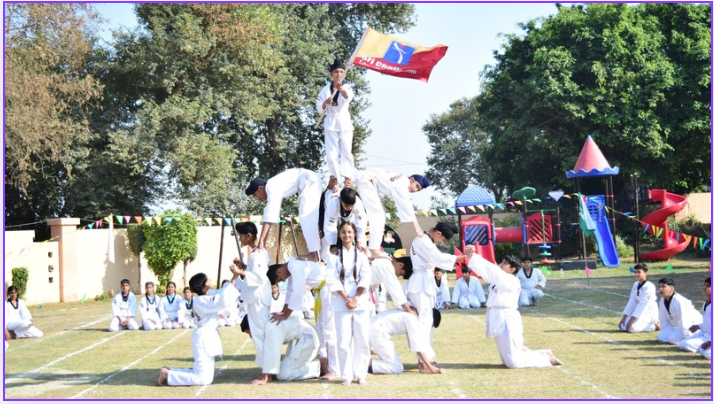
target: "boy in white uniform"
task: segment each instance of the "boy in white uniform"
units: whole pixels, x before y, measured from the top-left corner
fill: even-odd
[[[152,281],[145,284],[145,293],[140,302],[140,306],[142,321],[142,326],[144,330],[159,330],[163,329],[159,314],[159,308],[160,300],[154,293],[155,286]]]
[[[711,308],[711,277],[708,277],[704,283],[702,291],[706,299],[702,307],[703,317],[701,324],[693,325],[690,327],[689,331],[694,333],[694,334],[680,342],[679,347],[683,350],[697,353],[698,352],[707,358],[706,351],[707,349],[711,350],[711,323],[712,319]]]
[[[366,247],[366,228],[368,223],[368,219],[364,205],[354,189],[350,188],[343,188],[338,194],[334,193],[331,197],[327,198],[324,215],[324,232],[323,243],[327,248],[323,248],[323,259],[327,258],[326,251],[336,254],[337,234],[337,228],[341,221],[345,221],[355,224],[357,231],[357,235],[356,240],[358,248],[364,251]]]
[[[523,265],[522,269],[518,272],[517,276],[521,283],[521,292],[519,300],[519,306],[529,306],[531,305],[538,306],[544,295],[543,289],[545,288],[546,283],[546,279],[541,270],[537,268],[532,268],[532,259],[529,257],[524,257],[522,263]]]
[[[238,307],[239,302],[238,297],[234,303],[235,304],[230,304],[227,308],[219,312],[219,327],[225,326],[230,327],[235,326],[240,324],[238,317],[239,310]],[[229,281],[227,279],[222,282],[221,288],[222,290]]]
[[[564,364],[548,350],[531,351],[524,346],[523,329],[522,319],[518,310],[518,302],[520,294],[520,283],[515,274],[521,265],[515,256],[507,255],[499,267],[478,255],[474,254],[474,246],[468,246],[466,252],[469,258],[468,267],[473,270],[487,282],[495,285],[488,297],[487,303],[486,326],[487,338],[494,338],[502,363],[509,368],[546,367]]]
[[[267,250],[258,248],[257,227],[253,222],[243,222],[236,225],[236,232],[238,233],[241,246],[247,246],[252,249],[245,264],[236,259],[233,263],[238,266],[239,277],[237,281],[237,285],[242,297],[250,327],[252,331],[251,335],[256,349],[256,363],[262,367],[264,333],[264,329],[269,317],[271,306],[271,287],[270,282],[266,275],[270,260]],[[279,303],[281,311],[284,303]]]
[[[172,281],[167,283],[165,296],[160,300],[159,307],[159,312],[162,323],[164,329],[177,329],[180,325],[179,315],[181,298],[176,295],[176,284]]]
[[[19,338],[39,338],[43,336],[43,332],[34,326],[34,321],[25,303],[19,297],[19,289],[13,285],[8,288],[7,293],[8,299],[5,305],[5,325],[6,351],[8,347],[7,340]]]
[[[117,294],[113,300],[112,305],[112,313],[113,317],[109,327],[109,331],[113,332],[126,329],[131,330],[138,330],[139,328],[137,321],[136,323],[137,305],[136,296],[130,290],[130,285],[129,280],[123,279],[121,282],[121,293]]]
[[[285,295],[282,293],[280,293],[279,286],[276,284],[271,286],[271,301],[269,313],[280,313],[285,305]],[[255,335],[254,338],[255,340]]]
[[[659,292],[661,297],[659,305],[659,318],[661,329],[657,336],[657,340],[661,342],[678,345],[683,340],[691,335],[689,328],[693,325],[702,323],[702,318],[701,314],[697,312],[690,300],[680,295],[675,292],[675,283],[673,279],[667,277],[659,280]]]
[[[452,303],[462,309],[479,308],[483,305],[485,305],[486,299],[483,288],[480,281],[477,279],[471,279],[471,271],[465,264],[462,268],[462,277],[457,280],[455,285],[452,299]]]
[[[178,328],[186,329],[195,328],[197,327],[196,320],[194,316],[193,309],[193,294],[191,291],[190,287],[185,287],[183,293],[183,298],[179,297],[177,305],[179,306],[178,313]]]
[[[643,332],[649,332],[659,330],[658,319],[659,313],[656,299],[657,293],[656,288],[652,282],[647,281],[647,276],[648,268],[645,263],[635,265],[634,269],[636,281],[632,287],[630,297],[626,306],[619,324],[620,330],[632,333]]]
[[[417,317],[410,313],[396,309],[391,309],[383,312],[371,319],[370,330],[370,345],[373,351],[378,355],[380,359],[371,359],[369,373],[376,374],[399,374],[403,372],[404,368],[392,341],[392,337],[396,335],[406,335],[409,347],[412,352],[416,353],[419,359],[422,373],[445,373],[445,370],[434,365],[430,361],[428,355],[431,348],[421,332]],[[438,310],[433,309],[434,329],[439,326],[441,317]]]
[[[407,177],[403,174],[390,172],[379,168],[359,172],[357,176],[357,186],[369,220],[370,232],[369,247],[373,258],[386,255],[380,251],[386,220],[386,215],[381,200],[380,194],[392,198],[397,208],[401,223],[411,223],[418,237],[422,232],[419,226],[409,194],[418,192],[430,185],[431,181],[427,178],[417,174]]]
[[[246,190],[246,195],[253,196],[258,200],[267,201],[263,216],[263,225],[258,245],[258,249],[265,249],[265,243],[271,230],[271,225],[279,222],[282,200],[297,193],[300,224],[306,241],[309,252],[307,258],[313,261],[317,261],[319,257],[320,241],[318,224],[319,220],[319,207],[321,191],[320,179],[316,173],[302,168],[291,168],[267,180],[260,178],[253,179]]]
[[[438,267],[434,269],[434,277],[437,290],[436,303],[436,308],[440,310],[446,309],[450,309],[452,306],[450,293],[448,283],[448,279],[443,269]]]
[[[371,284],[379,284],[383,286],[380,295],[389,294],[396,307],[400,307],[407,312],[416,315],[416,313],[408,303],[406,295],[398,278],[399,276],[403,276],[408,272],[410,276],[413,270],[411,259],[407,257],[394,258],[390,256],[386,258],[376,258],[372,260],[371,265],[372,275]]]
[[[353,90],[349,84],[343,82],[346,68],[340,59],[336,59],[330,67],[330,75],[332,82],[321,90],[317,99],[316,108],[318,113],[325,112],[324,119],[325,149],[328,169],[331,177],[339,180],[340,176],[344,177],[344,186],[353,187],[352,180],[354,172],[354,159],[352,154],[353,126],[349,112],[348,107],[354,96]]]

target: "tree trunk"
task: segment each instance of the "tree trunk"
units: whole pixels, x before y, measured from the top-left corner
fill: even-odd
[[[137,256],[138,260],[138,284],[139,296],[141,293],[142,282],[141,275],[141,254],[140,254]]]
[[[183,264],[183,283],[184,287],[188,286],[187,279],[187,261],[184,261]]]

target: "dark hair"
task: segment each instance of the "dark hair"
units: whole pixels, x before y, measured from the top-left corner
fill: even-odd
[[[515,271],[513,272],[514,276],[519,269],[520,269],[521,265],[521,264],[518,258],[514,255],[506,255],[503,259],[508,263],[510,267],[515,268]]]
[[[442,233],[446,240],[449,240],[454,234],[459,232],[459,228],[455,225],[450,223],[443,222],[439,222],[435,225],[434,229]]]
[[[248,319],[248,315],[246,314],[243,318],[240,325],[241,332],[245,332],[250,331],[250,328]]]
[[[169,285],[173,285],[176,290],[177,286],[176,286],[175,282],[171,281],[170,280],[167,284],[167,289]]]
[[[123,279],[120,281],[120,285],[126,284],[130,285],[130,281],[127,279]]]
[[[221,286],[222,287],[227,283],[231,281],[227,279],[226,279],[222,281]]]
[[[340,281],[344,282],[345,273],[344,269],[342,248],[343,246],[341,238],[338,237],[337,242],[337,249],[340,262]],[[353,223],[344,221],[339,225],[337,230],[338,234],[343,227],[347,225],[351,226],[356,236],[357,231],[356,227]],[[353,270],[353,277],[356,282],[357,280],[357,260],[359,251],[355,251],[354,265]],[[351,246],[354,248],[354,239]]]
[[[257,235],[257,229],[256,225],[252,222],[243,222],[236,224],[235,228],[238,234],[251,234],[255,236]]]
[[[661,279],[657,282],[660,284],[664,284],[670,286],[675,286],[675,282],[672,278],[666,277]]]
[[[405,279],[409,279],[413,273],[413,265],[411,259],[411,257],[407,256],[402,256],[404,257],[396,258],[396,261],[402,263],[404,272],[403,278]]]
[[[636,269],[640,269],[645,272],[648,272],[648,268],[647,264],[643,263],[639,263],[634,266],[635,271]]]
[[[354,205],[356,202],[356,198],[357,194],[355,190],[354,189],[345,187],[341,190],[340,195],[340,201],[348,205]]]
[[[441,320],[441,315],[439,310],[434,308],[433,311],[433,326],[434,328],[438,328],[440,324]]]
[[[523,263],[527,261],[532,262],[533,262],[532,258],[528,256],[524,256],[521,260],[521,263]]]
[[[272,264],[274,265],[270,265],[266,274],[269,280],[271,285],[276,285],[277,283],[277,273],[278,269],[284,264]]]
[[[150,285],[155,286],[153,282],[150,281],[145,283],[145,288],[149,286]]]
[[[12,285],[8,287],[7,291],[8,301],[10,301],[10,300],[9,296],[12,291],[13,293],[13,291],[18,293],[18,300],[19,298],[19,290],[16,286]]]
[[[185,286],[183,290],[184,294],[188,289],[190,291],[191,290],[189,286],[186,286],[186,288]]]
[[[192,277],[189,281],[190,290],[195,294],[199,295],[204,295],[203,290],[205,286],[208,279],[204,273],[198,273]]]
[[[433,270],[436,272],[445,272],[445,270],[441,268],[437,267]]]
[[[709,277],[705,279],[704,283],[707,285],[711,286],[711,277]]]

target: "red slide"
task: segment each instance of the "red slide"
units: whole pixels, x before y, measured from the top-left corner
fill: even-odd
[[[663,228],[662,236],[664,241],[664,249],[653,251],[641,254],[640,261],[660,261],[667,260],[686,249],[688,243],[686,239],[680,235],[680,239],[677,241],[677,233],[669,231],[667,225],[667,218],[675,214],[685,208],[687,202],[684,196],[669,193],[665,190],[661,189],[654,189],[649,191],[650,199],[657,202],[661,202],[662,208],[651,213],[642,218],[642,222],[650,225],[647,232],[656,236],[652,227]]]

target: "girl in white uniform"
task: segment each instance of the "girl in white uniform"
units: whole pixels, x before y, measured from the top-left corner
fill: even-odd
[[[146,292],[140,302],[140,309],[142,320],[142,328],[147,331],[152,330],[160,330],[163,328],[159,313],[160,298],[154,294],[154,286],[153,282],[146,282],[145,287]]]
[[[710,349],[711,341],[711,323],[712,319],[711,308],[711,277],[708,277],[705,281],[702,291],[706,299],[702,307],[703,319],[701,324],[693,325],[691,326],[689,331],[694,333],[689,337],[681,341],[679,344],[680,349],[691,352],[700,353],[706,357],[705,350]]]
[[[297,193],[300,224],[309,252],[309,259],[316,262],[319,257],[320,244],[319,229],[319,208],[321,192],[321,184],[319,176],[315,172],[302,168],[291,168],[267,180],[260,178],[253,179],[246,190],[246,195],[253,196],[260,201],[267,201],[263,215],[263,225],[258,245],[259,249],[265,249],[265,243],[270,232],[271,225],[279,222],[282,200]]]
[[[675,281],[671,278],[663,278],[659,280],[659,291],[661,298],[659,304],[659,318],[661,330],[656,337],[659,342],[678,345],[683,340],[691,335],[689,328],[693,325],[702,323],[702,318],[701,314],[697,312],[690,300],[675,292]]]
[[[360,384],[365,384],[370,360],[369,337],[369,327],[371,306],[368,293],[372,277],[371,270],[367,256],[355,247],[354,242],[356,228],[353,223],[343,222],[338,229],[339,236],[338,247],[338,255],[331,257],[328,278],[328,285],[332,295],[331,309],[334,313],[337,338],[337,351],[341,377],[343,385],[350,385],[354,378]]]
[[[241,246],[248,246],[251,250],[246,263],[234,260],[234,264],[238,266],[239,277],[237,281],[237,287],[240,291],[251,331],[251,335],[256,349],[256,363],[262,367],[264,333],[264,329],[269,317],[271,306],[271,286],[266,274],[268,269],[270,260],[267,250],[258,250],[257,227],[253,222],[243,222],[236,225],[236,231],[239,236]],[[282,303],[279,310],[282,310]]]
[[[524,345],[522,320],[518,309],[518,302],[520,294],[520,283],[515,274],[518,270],[520,265],[519,260],[514,256],[509,255],[505,257],[499,267],[480,256],[474,254],[474,246],[467,246],[467,253],[469,260],[468,267],[473,270],[487,282],[494,285],[487,301],[486,327],[487,337],[495,340],[502,363],[509,368],[546,367],[563,364],[548,350],[530,351]]]
[[[452,303],[462,309],[479,308],[486,302],[486,299],[483,288],[480,281],[477,278],[471,279],[471,271],[468,267],[462,268],[462,277],[457,280],[455,285],[452,299]]]
[[[546,279],[541,270],[537,268],[532,268],[532,259],[529,257],[524,257],[522,262],[524,267],[516,274],[521,283],[521,294],[519,300],[519,306],[529,306],[531,305],[538,306],[544,295],[543,289],[545,288],[546,283]]]
[[[112,319],[109,326],[109,331],[113,332],[121,330],[138,330],[139,326],[136,320],[137,312],[137,300],[135,295],[130,290],[130,285],[129,280],[123,279],[121,282],[121,293],[118,293],[114,298],[112,304]]]
[[[357,174],[357,186],[369,220],[370,232],[369,247],[373,258],[386,255],[380,251],[386,220],[386,214],[382,204],[380,194],[392,198],[397,208],[401,223],[411,223],[417,235],[421,235],[422,231],[419,226],[409,194],[418,192],[430,185],[431,181],[427,178],[417,174],[407,177],[403,174],[391,172],[380,168],[362,171]]]
[[[19,289],[15,286],[10,286],[7,291],[8,300],[5,304],[5,320],[6,338],[9,334],[10,339],[21,338],[39,338],[43,336],[43,332],[38,329],[34,326],[34,321],[25,303],[19,297]],[[6,350],[8,346],[6,341]]]
[[[179,309],[178,310],[178,328],[188,329],[192,328],[196,328],[196,323],[193,308],[193,295],[191,291],[190,287],[185,287],[183,293],[183,298],[179,297],[178,302]]]
[[[443,269],[437,267],[434,271],[434,277],[437,291],[435,308],[441,310],[445,309],[449,309],[452,307],[451,303],[451,299],[450,292],[448,284],[448,279]]]
[[[316,109],[319,114],[325,112],[324,119],[325,150],[328,169],[331,177],[339,180],[340,176],[344,177],[345,186],[352,186],[351,179],[354,173],[354,159],[352,154],[353,126],[348,109],[350,102],[354,99],[354,94],[350,85],[343,82],[346,68],[340,59],[336,59],[330,67],[330,75],[332,82],[321,90],[317,98]]]
[[[180,321],[179,320],[179,314],[181,298],[176,293],[176,284],[171,281],[167,283],[165,296],[161,300],[159,306],[159,312],[162,323],[164,329],[175,329],[179,328]]]
[[[235,303],[239,294],[234,285],[238,275],[235,271],[233,280],[217,293],[208,296],[212,286],[210,281],[204,273],[195,274],[189,281],[191,291],[197,295],[193,300],[193,311],[195,315],[197,326],[191,336],[194,365],[193,369],[171,369],[167,367],[162,367],[158,381],[161,386],[169,385],[174,386],[208,385],[212,383],[215,369],[215,357],[223,354],[221,339],[217,330],[218,322],[218,312]]]
[[[646,264],[637,264],[634,268],[636,281],[632,287],[630,297],[626,306],[619,324],[620,330],[632,333],[643,332],[650,332],[658,329],[658,308],[656,299],[657,293],[656,288],[652,282],[647,281],[647,276],[648,268]]]

